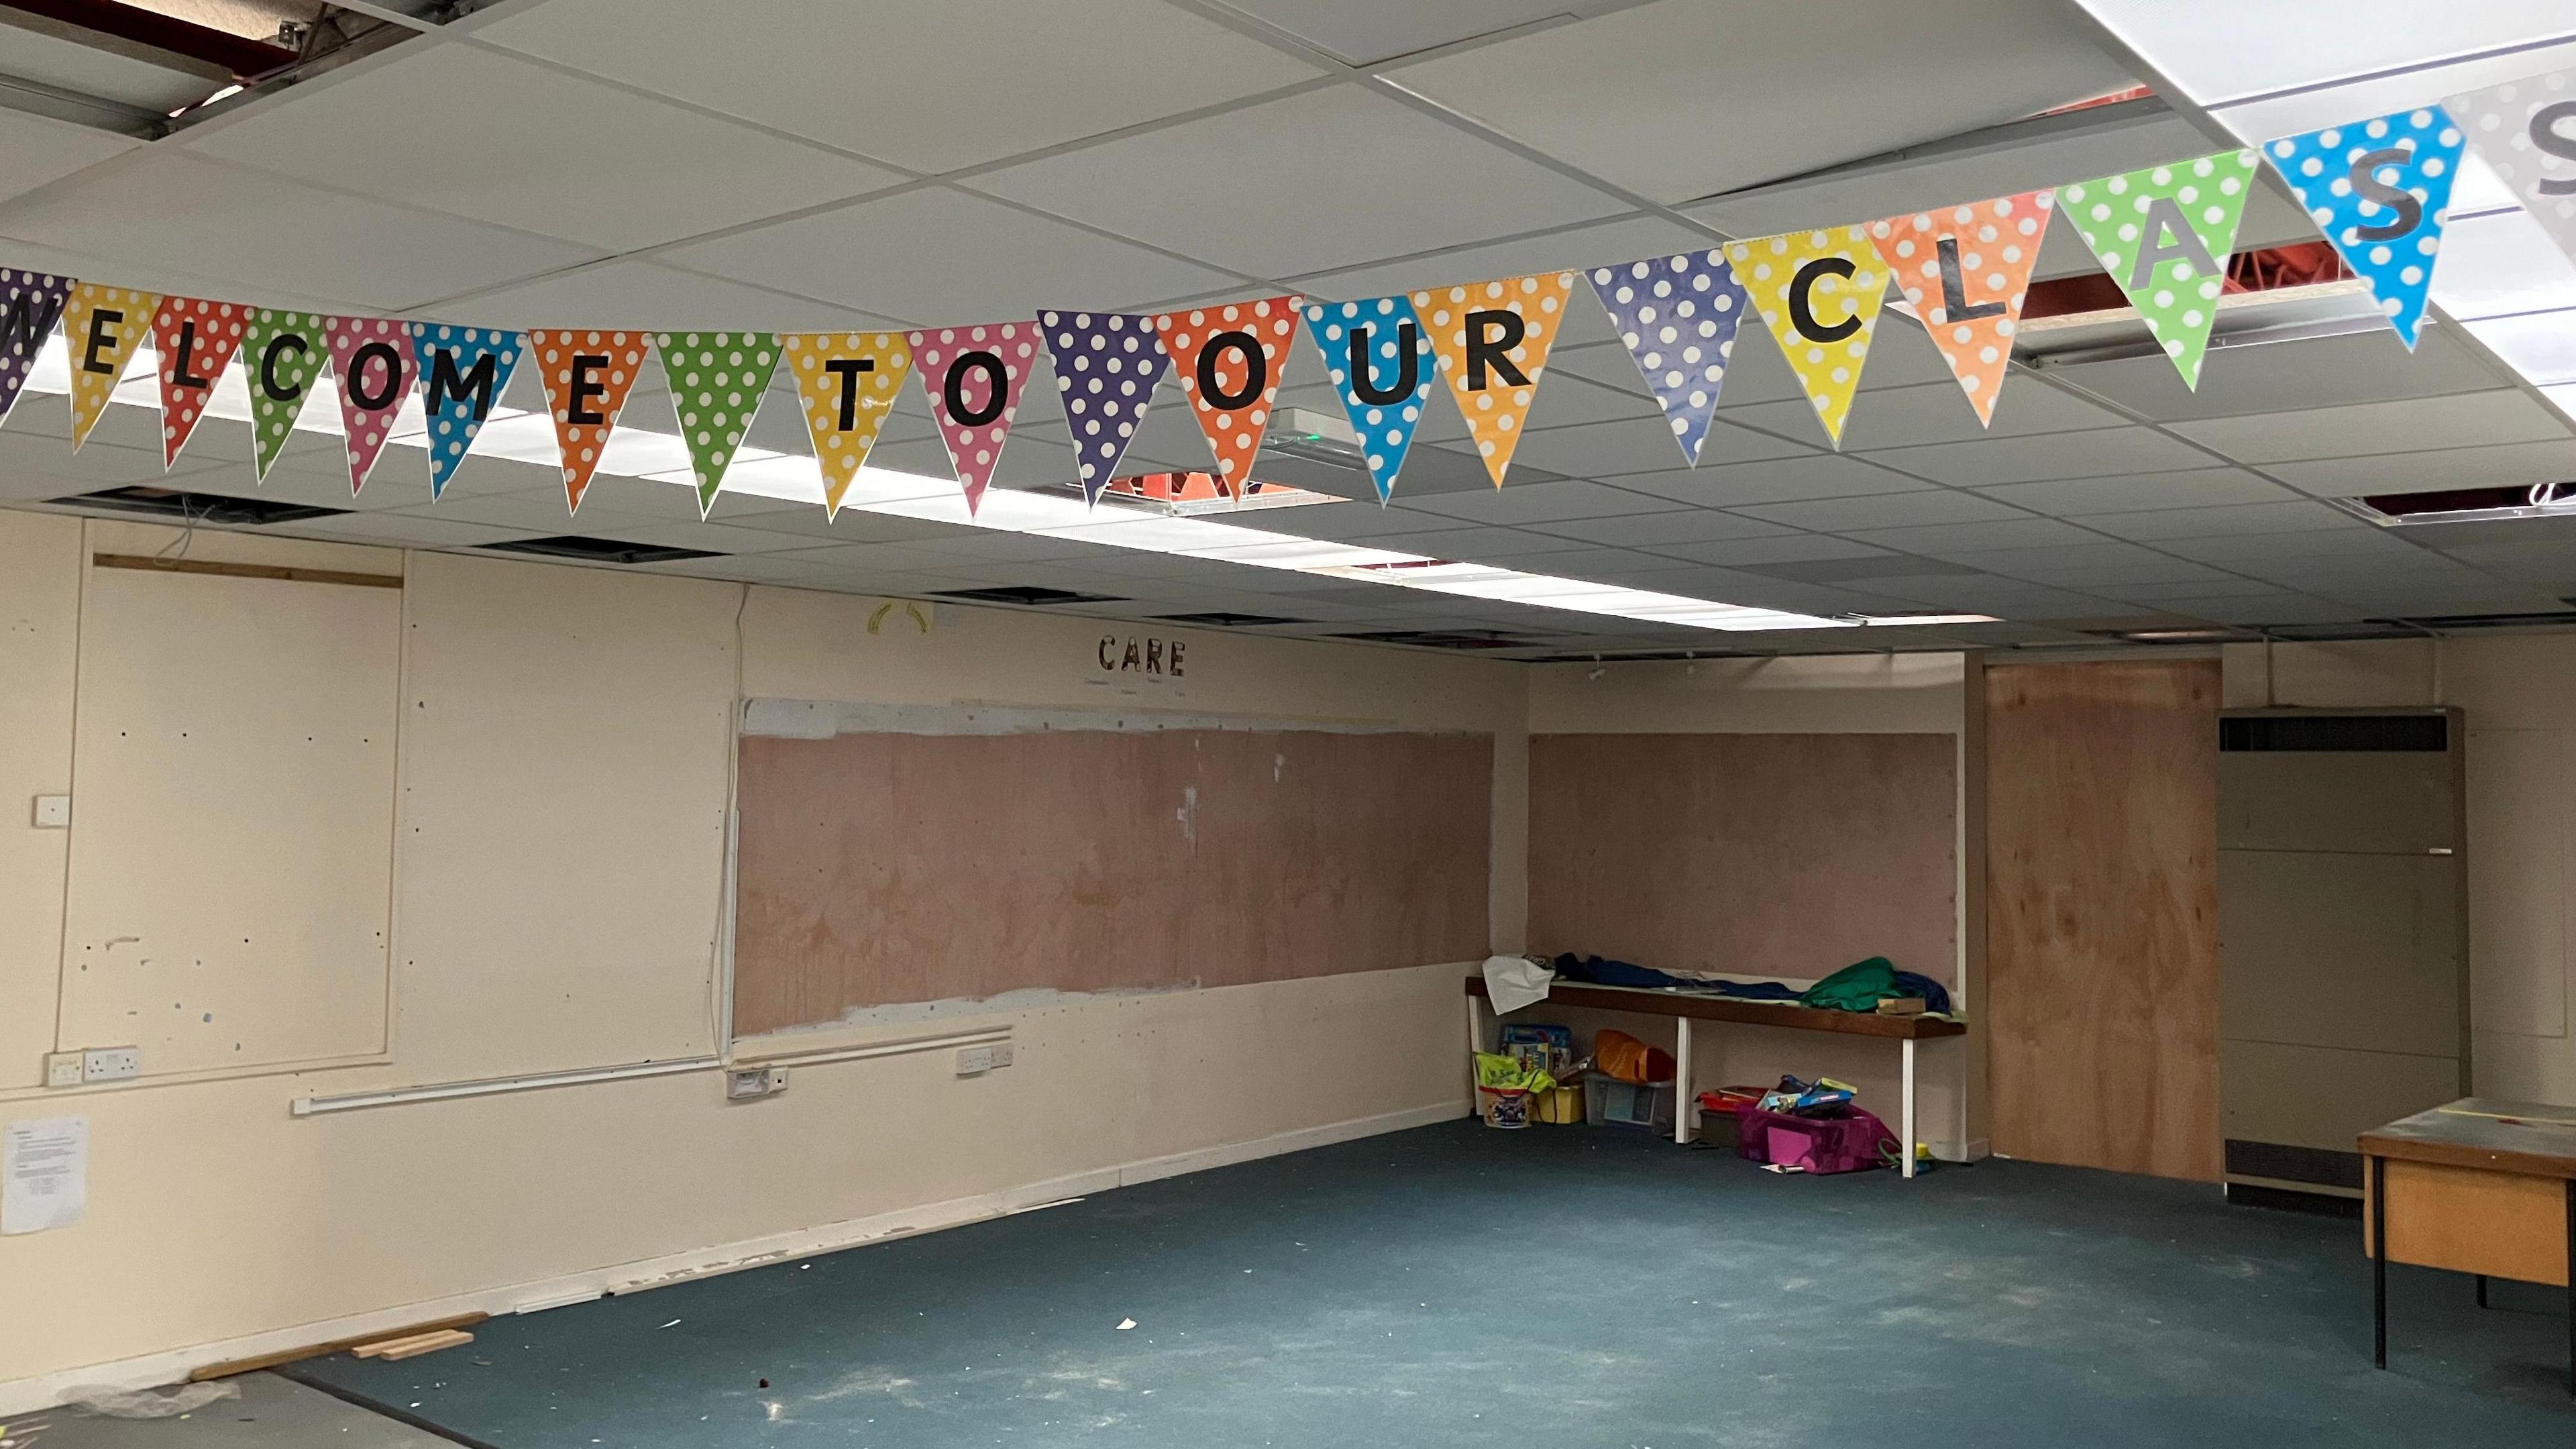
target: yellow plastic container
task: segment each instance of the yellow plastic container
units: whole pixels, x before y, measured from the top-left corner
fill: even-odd
[[[1559,1086],[1534,1098],[1530,1113],[1531,1121],[1555,1125],[1582,1125],[1586,1119],[1583,1085],[1577,1082]]]

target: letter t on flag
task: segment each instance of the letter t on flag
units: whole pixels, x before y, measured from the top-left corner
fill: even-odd
[[[910,372],[913,353],[903,333],[786,333],[779,340],[795,379],[813,450],[822,474],[827,519],[834,517],[859,473]]]

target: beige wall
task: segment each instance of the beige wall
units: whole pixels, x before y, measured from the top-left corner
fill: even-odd
[[[149,1382],[210,1359],[408,1321],[440,1306],[488,1308],[963,1218],[1251,1153],[1464,1111],[1455,965],[1161,995],[1061,999],[994,1017],[1014,1030],[1016,1065],[981,1079],[955,1079],[947,1052],[798,1066],[783,1097],[728,1106],[711,1071],[295,1117],[296,1098],[705,1055],[718,1050],[729,719],[735,697],[1134,708],[1496,732],[1494,936],[1517,943],[1522,901],[1523,671],[1489,662],[1186,630],[1188,679],[1147,686],[1100,677],[1097,621],[942,607],[925,635],[898,609],[869,628],[877,600],[450,555],[397,553],[205,532],[187,541],[188,557],[406,573],[394,863],[391,1060],[330,1069],[45,1091],[64,953],[66,832],[30,829],[29,797],[71,788],[75,665],[87,552],[156,553],[177,537],[154,527],[0,511],[0,1059],[0,1119],[77,1114],[91,1120],[90,1211],[77,1228],[0,1239],[0,1413],[101,1376]],[[1284,1093],[1252,1080],[1283,1022],[1335,1045],[1341,1069]],[[277,609],[330,608],[328,586],[273,582]],[[904,1029],[849,1027],[799,1045],[882,1039]]]
[[[2569,760],[2576,743],[2576,631],[2461,638],[2290,645],[2231,645],[2224,652],[2225,702],[2229,707],[2450,705],[2464,711],[2466,748],[2473,1083],[2481,1095],[2576,1104],[2576,1044],[2569,1035],[2569,998],[2576,967],[2570,956],[2569,907],[2576,876],[2569,821],[2576,816],[2576,777]]]

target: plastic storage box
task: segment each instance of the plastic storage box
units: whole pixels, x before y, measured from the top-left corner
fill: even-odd
[[[1586,1073],[1582,1080],[1587,1124],[1594,1126],[1610,1125],[1669,1130],[1675,1121],[1676,1096],[1673,1082],[1640,1085],[1624,1082],[1600,1073]]]

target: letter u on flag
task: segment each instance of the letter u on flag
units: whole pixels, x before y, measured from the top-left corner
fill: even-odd
[[[1732,267],[1775,337],[1834,446],[1838,448],[1883,303],[1888,276],[1866,226],[1849,226],[1732,242],[1725,248]]]
[[[1308,304],[1304,314],[1309,334],[1324,359],[1328,376],[1352,426],[1382,506],[1388,501],[1424,413],[1433,381],[1432,348],[1409,297],[1399,295],[1354,302]]]

